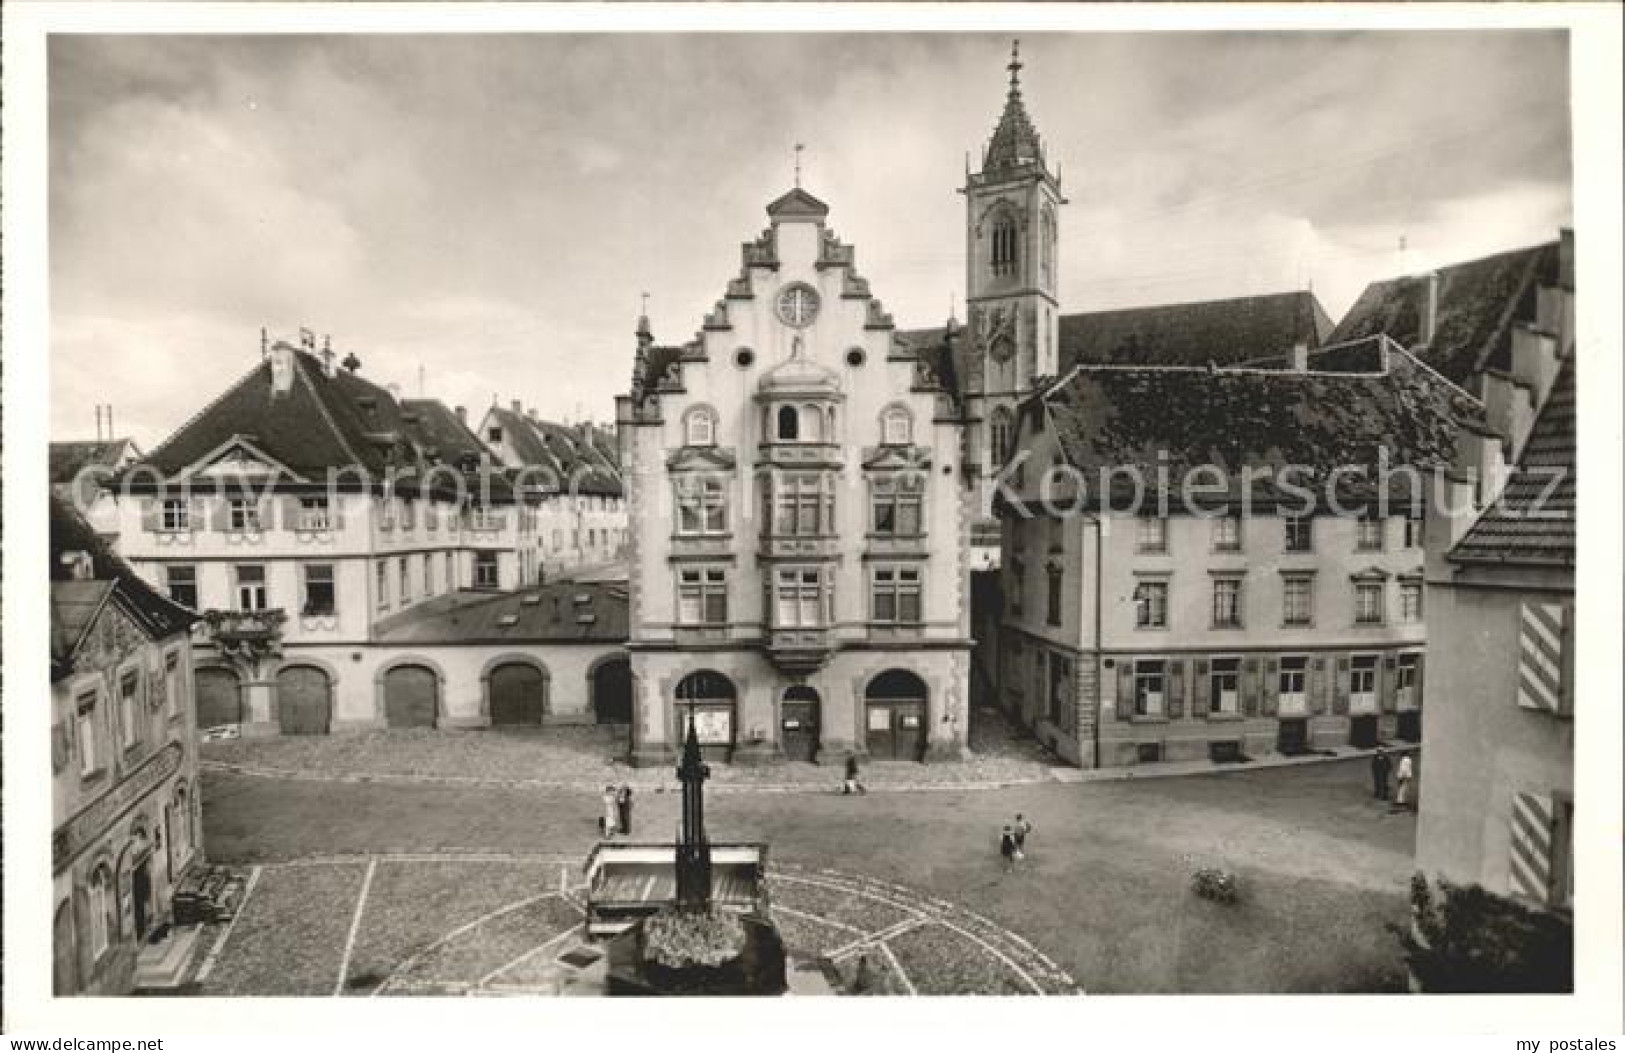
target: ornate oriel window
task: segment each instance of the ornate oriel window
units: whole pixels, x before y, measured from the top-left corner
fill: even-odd
[[[779,472],[770,481],[773,513],[772,528],[774,535],[784,537],[816,537],[833,535],[836,531],[835,512],[834,475],[828,472]]]
[[[779,567],[774,576],[775,603],[774,608],[774,628],[813,628],[828,625],[833,619],[833,585],[825,567]]]

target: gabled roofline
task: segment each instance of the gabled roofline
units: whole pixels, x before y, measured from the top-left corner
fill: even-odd
[[[231,448],[238,447],[245,449],[280,472],[285,474],[294,482],[307,483],[311,480],[290,468],[281,461],[267,453],[241,434],[233,434],[230,438],[199,458],[180,472],[175,474],[170,481],[179,482],[189,480],[219,459],[221,455]]]

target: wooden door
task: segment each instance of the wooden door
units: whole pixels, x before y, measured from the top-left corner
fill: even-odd
[[[593,701],[595,722],[599,724],[629,724],[632,718],[631,675],[629,662],[623,659],[616,659],[598,666],[593,675]]]
[[[815,759],[819,745],[821,721],[820,702],[813,700],[786,701],[781,704],[781,747],[787,760],[811,762]]]
[[[914,761],[922,760],[925,752],[925,705],[920,702],[892,703],[894,759]]]
[[[1400,739],[1409,742],[1420,742],[1422,737],[1421,720],[1421,711],[1412,709],[1398,712],[1398,721],[1397,734]]]
[[[1307,719],[1283,719],[1279,723],[1277,751],[1286,755],[1298,755],[1308,751],[1308,734]]]
[[[1350,721],[1350,744],[1357,748],[1372,748],[1377,744],[1378,734],[1378,718],[1374,715],[1353,716]]]
[[[434,671],[422,666],[408,665],[392,669],[386,674],[384,688],[387,725],[392,728],[435,727],[438,708],[438,684]]]
[[[135,941],[139,943],[145,939],[151,920],[151,883],[149,867],[150,857],[139,861],[132,874],[132,893]]]
[[[198,726],[205,729],[219,726],[240,724],[242,720],[242,707],[238,677],[231,670],[215,667],[207,667],[195,671],[196,717]]]
[[[490,675],[490,721],[493,726],[538,726],[544,723],[547,706],[547,679],[540,670],[528,664],[515,662],[498,666]]]
[[[325,672],[312,666],[295,666],[281,670],[277,678],[278,718],[281,731],[283,735],[327,735],[331,729],[332,697],[331,683]]]

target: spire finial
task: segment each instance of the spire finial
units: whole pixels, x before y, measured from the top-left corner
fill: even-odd
[[[646,316],[648,307],[649,295],[646,291],[640,293],[641,301],[640,314]]]
[[[1023,67],[1019,55],[1019,39],[1014,39],[1012,45],[1011,60],[1007,67],[1010,73],[1010,92],[1019,94],[1019,72]]]
[[[801,171],[802,153],[805,148],[803,143],[797,142],[794,146],[794,179],[796,188],[801,188]]]

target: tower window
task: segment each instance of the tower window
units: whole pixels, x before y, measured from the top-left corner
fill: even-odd
[[[1013,434],[1013,422],[1010,412],[1003,407],[998,407],[992,414],[990,424],[990,448],[994,467],[1002,466],[1010,457]]]
[[[799,439],[799,415],[795,406],[782,406],[777,413],[777,436],[779,440],[792,441]]]
[[[995,275],[1014,274],[1016,261],[1017,230],[1014,220],[1008,217],[1002,217],[995,223],[992,235],[992,270]]]

